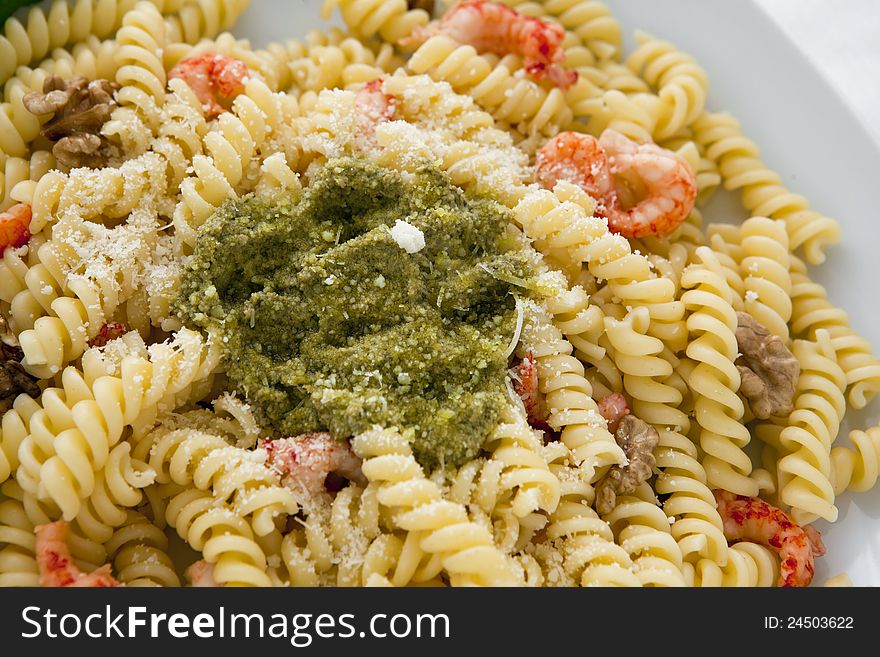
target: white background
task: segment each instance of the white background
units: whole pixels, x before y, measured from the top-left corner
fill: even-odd
[[[876,0],[845,0],[833,3],[828,0],[756,0],[757,4],[778,23],[792,40],[849,103],[870,130],[876,141],[880,144],[880,3]]]

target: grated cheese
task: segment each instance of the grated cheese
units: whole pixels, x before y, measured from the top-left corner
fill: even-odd
[[[397,244],[409,254],[413,254],[422,250],[425,246],[425,240],[423,232],[418,228],[402,220],[397,220],[391,231],[391,236]]]

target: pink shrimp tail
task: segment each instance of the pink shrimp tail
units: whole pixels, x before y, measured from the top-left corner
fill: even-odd
[[[111,587],[120,586],[119,582],[112,577],[109,563],[88,574],[82,573],[76,565],[70,552],[67,540],[68,526],[65,521],[61,520],[35,527],[36,543],[36,556],[40,575],[39,580],[40,585],[46,587]]]
[[[249,74],[247,67],[242,61],[213,52],[207,52],[201,55],[182,60],[168,73],[168,79],[177,78],[183,79],[192,90],[201,103],[207,119],[214,118],[227,110],[227,106],[235,97],[244,92],[246,80]]]
[[[551,189],[560,181],[570,182],[580,187],[597,201],[595,215],[606,219],[610,230],[627,238],[636,239],[652,235],[662,236],[671,233],[691,213],[697,194],[696,179],[689,165],[670,151],[649,143],[639,144],[612,130],[606,129],[598,139],[587,134],[568,132],[561,133],[549,141],[538,151],[536,159],[536,180],[546,188]],[[639,178],[647,191],[642,199],[625,209],[614,176],[631,172]]]
[[[533,428],[550,433],[553,431],[547,422],[547,413],[542,396],[538,389],[538,372],[533,353],[530,349],[517,368],[513,382],[514,390],[523,402],[527,415],[528,422]]]
[[[30,239],[29,225],[32,217],[32,210],[30,205],[23,203],[17,203],[4,212],[0,213],[0,255],[8,247],[16,248],[25,245]]]
[[[355,108],[360,134],[367,144],[375,145],[376,138],[375,134],[377,125],[394,119],[397,105],[395,98],[383,90],[383,79],[379,78],[365,84],[358,92],[355,101]]]
[[[356,111],[359,116],[367,120],[374,125],[386,121],[393,120],[396,110],[396,99],[383,91],[383,80],[380,78],[366,83],[357,94],[356,101]]]
[[[361,484],[365,482],[361,469],[361,459],[355,455],[347,441],[336,440],[328,432],[315,432],[291,438],[282,438],[262,441],[260,445],[268,454],[267,465],[280,474],[283,484],[295,490],[301,489],[312,495],[320,493],[326,489],[328,475],[334,473],[356,483]]]
[[[613,392],[598,400],[597,404],[600,414],[608,421],[608,429],[612,434],[616,433],[619,424],[621,419],[630,412],[626,399],[623,394],[617,392]]]
[[[566,181],[579,187],[597,201],[595,215],[606,218],[618,209],[617,195],[607,158],[597,139],[591,135],[569,131],[561,133],[549,141],[536,153],[536,179],[544,188],[552,190],[559,181]]]
[[[220,587],[221,585],[217,583],[214,577],[214,565],[202,559],[193,563],[186,569],[185,574],[190,581],[192,587]]]
[[[713,491],[723,523],[724,534],[728,541],[732,543],[744,540],[760,543],[774,550],[780,558],[780,571],[778,585],[782,587],[806,587],[811,582],[814,572],[814,549],[810,539],[810,530],[806,530],[793,522],[785,512],[757,498],[739,495],[719,489]]]
[[[232,58],[219,55],[215,57],[212,73],[212,79],[220,96],[226,99],[232,99],[244,92],[245,82],[249,75],[247,67],[242,61]]]
[[[804,525],[802,528],[806,534],[809,540],[814,557],[821,557],[825,555],[826,549],[822,540],[820,532],[810,525]]]
[[[462,0],[447,11],[439,21],[435,21],[425,28],[419,28],[400,42],[405,47],[420,45],[434,35],[443,34],[460,43],[473,46],[479,53],[488,52],[502,57],[512,54],[522,57],[524,68],[529,75],[538,80],[546,80],[563,90],[569,89],[578,79],[577,71],[564,68],[565,54],[562,44],[566,31],[559,25],[525,15],[506,5],[485,0]]]

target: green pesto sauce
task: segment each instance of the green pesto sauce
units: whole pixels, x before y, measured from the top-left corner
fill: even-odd
[[[508,364],[505,354],[516,326],[516,286],[535,277],[530,259],[510,230],[508,212],[493,200],[468,197],[436,169],[426,168],[407,181],[398,173],[361,160],[347,158],[330,161],[299,198],[249,196],[223,204],[200,230],[195,252],[186,267],[176,308],[184,322],[221,336],[228,377],[269,422],[287,436],[324,429],[343,439],[378,424],[413,430],[415,456],[423,466],[459,465],[478,453],[508,401],[505,380]],[[396,220],[404,220],[424,232],[426,247],[410,255],[390,236]]]

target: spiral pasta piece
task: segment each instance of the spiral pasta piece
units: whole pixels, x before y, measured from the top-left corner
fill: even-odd
[[[675,297],[675,282],[655,276],[651,269],[651,263],[644,255],[633,253],[626,239],[610,232],[605,221],[591,216],[587,208],[593,208],[593,201],[577,186],[560,181],[552,191],[537,190],[529,191],[513,209],[514,218],[527,236],[535,240],[536,247],[540,250],[562,251],[574,262],[586,264],[589,271],[597,279],[607,281],[610,292],[626,306],[642,306],[647,308],[652,319],[652,334],[660,337],[676,350],[684,347],[688,335],[682,319],[684,307]]]
[[[236,188],[246,174],[244,166],[258,156],[264,146],[274,135],[283,119],[289,116],[289,107],[280,95],[272,92],[266,84],[254,77],[245,84],[245,92],[236,97],[230,112],[225,112],[217,118],[217,129],[208,133],[204,139],[205,154],[193,155],[192,166],[196,174],[183,180],[180,186],[181,199],[174,212],[175,239],[181,249],[191,250],[195,244],[197,230],[224,200],[237,197]]]
[[[38,117],[27,110],[22,99],[30,92],[36,90],[42,90],[42,76],[37,74],[29,80],[35,87],[25,84],[21,78],[14,78],[6,83],[4,87],[4,102],[0,103],[0,160],[8,157],[19,158],[27,157],[30,149],[29,144],[39,135],[42,125]]]
[[[470,45],[461,45],[447,36],[439,35],[429,39],[414,52],[406,64],[408,70],[415,74],[429,74],[433,80],[448,82],[456,92],[468,94],[497,120],[519,127],[523,133],[540,133],[552,135],[572,121],[572,113],[566,100],[566,96],[558,87],[548,90],[531,80],[515,75],[519,67],[506,65],[503,60],[497,62],[491,56],[481,55]]]
[[[347,28],[354,36],[367,40],[377,35],[384,41],[395,44],[429,22],[430,16],[426,11],[419,9],[409,9],[407,0],[325,0],[321,12],[323,18],[328,19],[337,7]]]
[[[594,397],[601,398],[612,392],[622,392],[623,387],[621,374],[614,362],[613,348],[605,334],[604,325],[605,314],[600,307],[592,304],[589,296],[581,286],[576,286],[568,290],[551,296],[545,296],[544,302],[556,325],[575,349],[575,354],[587,367],[585,375],[592,387]]]
[[[517,410],[509,409],[507,414],[493,433],[486,447],[491,453],[490,460],[499,463],[499,497],[511,495],[510,507],[516,517],[523,518],[535,511],[553,512],[559,501],[559,482],[549,469],[541,453],[542,443],[540,436],[531,429],[524,415]]]
[[[71,46],[84,41],[91,36],[103,40],[118,29],[126,12],[134,6],[134,0],[55,0],[47,10],[37,7],[31,9],[24,20],[14,17],[6,21],[3,34],[0,38],[0,83],[5,83],[20,66],[27,66],[39,61],[56,49]]]
[[[117,67],[115,81],[121,86],[114,96],[119,106],[114,109],[109,120],[101,130],[104,135],[121,144],[123,151],[134,156],[145,151],[160,122],[159,109],[164,103],[165,95],[166,73],[161,57],[165,43],[165,28],[162,16],[155,7],[146,0],[142,0],[124,16],[122,24],[117,33],[115,54]]]
[[[37,253],[38,262],[29,268],[22,278],[17,291],[10,300],[10,317],[25,356],[23,364],[29,372],[42,378],[53,376],[67,364],[82,355],[89,342],[128,300],[137,299],[147,311],[145,331],[149,329],[151,315],[158,322],[169,313],[162,296],[170,282],[155,275],[153,281],[140,285],[146,271],[152,268],[152,255],[162,242],[155,233],[160,221],[155,211],[145,208],[134,211],[129,218],[129,225],[108,231],[97,225],[65,217],[53,229],[53,239],[39,246]],[[83,269],[83,257],[90,258],[88,269]],[[136,317],[135,322],[132,329],[143,323]],[[163,171],[155,174],[164,177]]]
[[[645,79],[654,89],[662,104],[660,114],[657,120],[653,137],[656,140],[666,139],[692,124],[703,111],[708,91],[708,79],[704,70],[696,64],[693,57],[680,51],[670,42],[659,40],[644,32],[637,30],[636,37],[638,47],[626,60],[626,66]]]
[[[309,46],[289,64],[294,89],[300,92],[316,92],[323,89],[336,88],[348,89],[357,88],[362,83],[371,81],[395,70],[404,63],[394,53],[390,45],[383,43],[377,54],[358,40],[353,38],[346,38],[337,44]]]
[[[11,408],[4,413],[0,422],[0,483],[5,482],[18,467],[19,463],[18,451],[21,443],[27,435],[29,427],[30,419],[34,413],[40,409],[38,402],[28,395],[20,394],[14,400]]]
[[[166,521],[193,549],[202,552],[204,559],[213,566],[213,577],[218,584],[237,586],[271,586],[265,552],[255,539],[251,526],[243,516],[235,512],[226,504],[218,503],[210,492],[190,488],[175,493],[169,497],[166,509]]]
[[[801,371],[796,390],[795,408],[788,418],[788,424],[778,435],[780,453],[778,462],[779,496],[782,502],[791,507],[791,514],[796,523],[805,524],[821,517],[832,522],[837,519],[837,509],[834,505],[835,495],[832,479],[831,457],[832,445],[837,436],[845,408],[845,374],[837,363],[829,335],[820,329],[815,342],[799,340],[794,342],[792,350],[800,365]]]
[[[182,43],[195,44],[205,38],[212,38],[231,27],[250,4],[250,0],[186,0],[173,14],[165,9],[166,43]]]
[[[55,166],[55,159],[49,151],[37,151],[28,159],[11,157],[7,158],[0,173],[0,189],[2,189],[2,202],[0,202],[0,211],[6,211],[19,200],[15,198],[13,191],[20,182],[38,180]]]
[[[728,562],[723,568],[710,559],[703,559],[694,564],[685,563],[685,577],[689,586],[704,587],[774,587],[778,579],[778,558],[767,547],[748,541],[742,541],[730,546]]]
[[[865,492],[873,488],[880,473],[880,427],[875,426],[865,430],[855,430],[850,432],[849,437],[853,447],[834,447],[831,451],[832,480],[836,496],[847,490],[858,492]]]
[[[744,310],[785,342],[789,339],[788,324],[792,315],[792,281],[789,271],[788,237],[783,222],[760,217],[752,217],[742,224],[740,229],[742,253],[740,266],[744,284]]]
[[[551,515],[545,532],[547,543],[536,548],[536,555],[545,570],[544,577],[549,585],[613,586],[638,587],[642,583],[634,572],[632,561],[626,550],[615,542],[612,530],[580,496],[574,493],[564,497],[556,511]]]
[[[57,518],[57,509],[40,505],[14,482],[5,482],[0,491],[0,587],[38,586],[39,577],[35,554],[36,545],[34,533],[34,527]],[[73,523],[68,534],[69,546],[79,568],[86,571],[93,570],[106,561],[107,553],[101,544],[83,536],[78,523]]]
[[[632,569],[643,586],[684,586],[683,567],[681,550],[671,534],[669,521],[662,509],[653,502],[644,500],[636,496],[626,496],[618,499],[614,510],[603,519],[610,524],[615,534],[617,543],[630,554],[633,562]]]
[[[696,140],[706,151],[706,155],[717,162],[726,188],[732,190],[740,190],[743,205],[754,215],[784,220],[789,237],[789,246],[792,251],[802,248],[807,261],[813,264],[821,264],[825,258],[824,251],[827,246],[840,240],[840,228],[836,221],[811,209],[804,197],[789,191],[783,186],[782,178],[763,163],[756,145],[743,135],[739,123],[727,113],[703,113],[693,124]]]
[[[154,482],[156,473],[145,462],[131,457],[131,446],[126,442],[121,442],[111,449],[103,468],[95,473],[94,489],[77,514],[76,521],[83,534],[97,543],[103,543],[109,540],[116,529],[124,525],[128,519],[128,510],[140,504],[143,498],[143,489]]]
[[[409,561],[403,555],[404,540],[397,535],[386,532],[380,524],[378,503],[375,488],[364,489],[353,484],[337,493],[331,502],[310,508],[302,527],[284,535],[281,545],[282,568],[269,570],[275,585],[306,586],[329,584],[340,586],[403,586],[414,572]]]
[[[691,425],[688,416],[682,409],[683,394],[669,382],[674,369],[672,360],[664,352],[664,342],[648,334],[650,320],[644,309],[636,309],[623,320],[606,319],[606,331],[617,352],[617,364],[624,376],[624,387],[633,399],[632,412],[657,430],[660,438],[654,453],[660,473],[655,484],[656,493],[667,496],[662,509],[672,521],[670,529],[680,548],[684,559],[691,562],[705,556],[720,564],[726,563],[727,544],[712,493],[707,484],[707,475],[700,462],[697,448],[687,435]]]
[[[690,375],[688,382],[695,395],[695,418],[700,427],[700,444],[705,454],[703,462],[709,486],[752,497],[758,495],[757,485],[750,477],[752,468],[751,461],[742,449],[751,441],[749,431],[741,422],[744,412],[743,402],[738,395],[740,376],[734,363],[739,353],[735,334],[737,319],[731,303],[732,297],[717,259],[708,247],[699,247],[696,253],[702,264],[689,266],[682,275],[682,286],[688,289],[681,298],[691,313],[687,320],[688,328],[693,338],[687,348],[687,355],[697,363]]]
[[[412,455],[408,439],[397,431],[376,429],[355,436],[352,441],[353,451],[364,460],[362,468],[367,479],[378,488],[376,496],[380,506],[392,512],[394,526],[408,533],[405,544],[411,542],[429,561],[421,569],[417,580],[430,580],[441,571],[448,573],[452,584],[510,585],[515,583],[515,571],[509,561],[494,544],[489,530],[468,520],[466,510],[462,505],[442,499],[441,491],[437,484],[426,478]]]
[[[792,310],[791,331],[794,336],[815,340],[817,331],[825,329],[830,335],[838,363],[846,374],[848,401],[855,409],[862,409],[880,389],[880,361],[874,354],[871,344],[851,328],[847,313],[830,302],[824,287],[810,280],[803,262],[793,256],[791,273],[792,285]]]
[[[157,474],[156,478],[159,483],[171,483],[212,492],[217,499],[227,501],[241,514],[251,517],[251,525],[258,536],[265,536],[274,531],[276,518],[294,514],[300,509],[294,492],[280,484],[279,475],[265,464],[267,456],[265,450],[247,450],[232,446],[221,436],[190,428],[168,430],[162,427],[143,437],[136,447],[136,454],[148,456],[148,462]]]
[[[610,10],[604,3],[597,0],[542,0],[535,2],[528,0],[501,0],[506,4],[525,14],[541,18],[551,18],[576,35],[593,54],[598,62],[617,58],[621,50],[621,29],[619,23],[611,14]]]
[[[599,412],[589,383],[584,377],[584,366],[573,354],[573,347],[562,335],[561,331],[550,323],[548,318],[536,313],[534,318],[529,317],[523,329],[523,341],[533,353],[538,372],[539,391],[545,395],[545,403],[548,410],[547,423],[556,431],[560,431],[560,440],[569,449],[574,463],[583,471],[585,479],[591,483],[599,479],[611,465],[621,464],[626,460],[623,452],[607,429],[607,423]]]
[[[139,427],[150,424],[161,409],[178,405],[184,400],[204,393],[199,384],[210,376],[218,362],[218,351],[196,333],[183,329],[177,333],[174,343],[151,346],[149,359],[131,355],[122,360],[118,374],[105,374],[90,380],[74,367],[68,367],[61,374],[62,388],[48,388],[40,398],[41,409],[31,416],[28,436],[23,439],[19,449],[20,464],[16,476],[25,491],[41,499],[51,499],[60,507],[66,520],[72,520],[81,511],[83,499],[87,498],[96,490],[96,475],[105,465],[111,450],[119,441],[126,426]]]
[[[172,587],[180,586],[180,581],[172,561],[168,554],[168,539],[162,530],[155,526],[143,515],[135,511],[129,510],[122,525],[104,545],[113,564],[117,579],[129,587],[153,587],[157,586]]]

